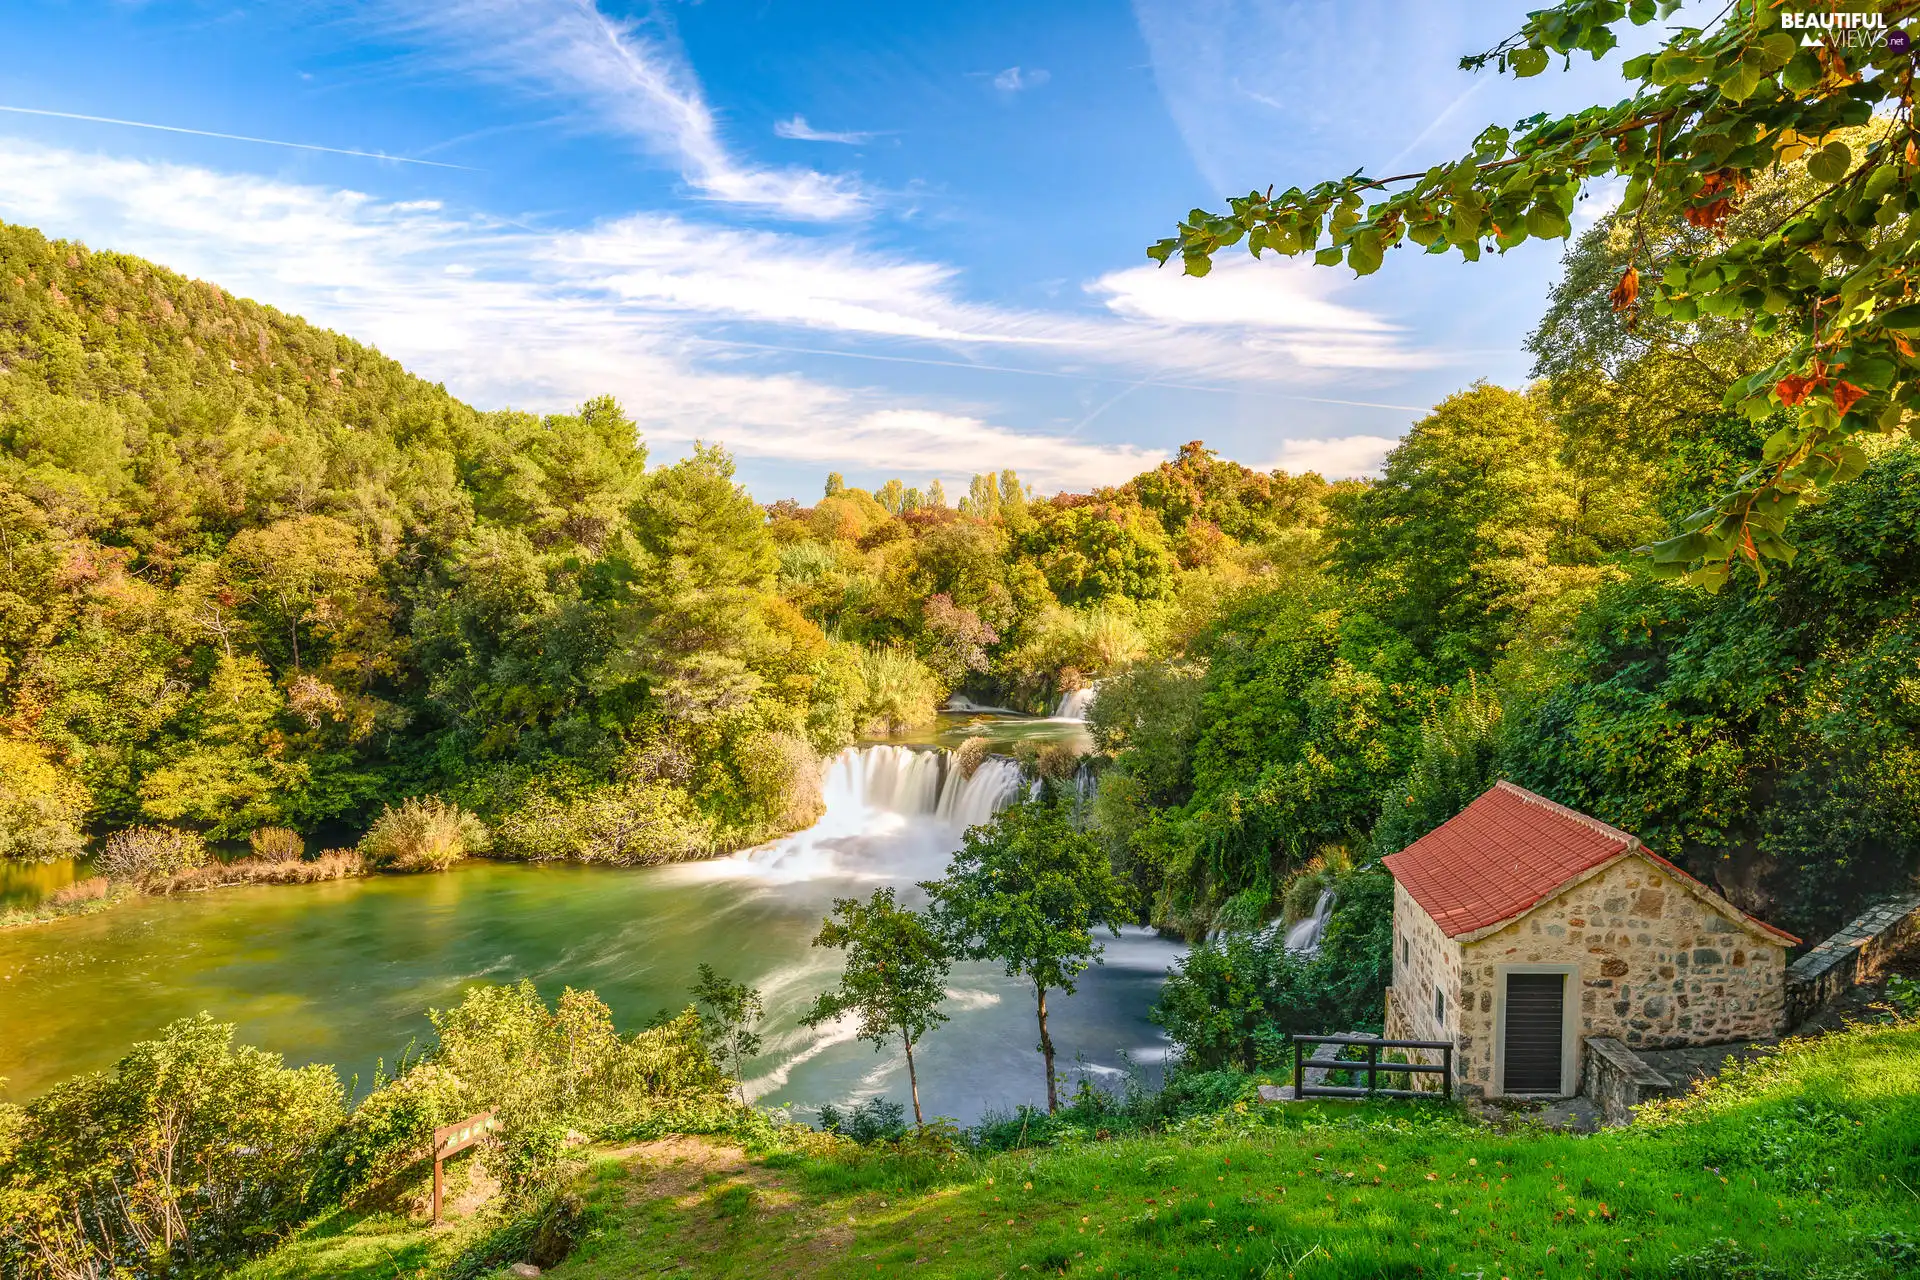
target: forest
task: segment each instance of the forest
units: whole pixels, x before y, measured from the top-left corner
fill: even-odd
[[[1630,319],[1607,296],[1643,229],[1610,214],[1576,240],[1533,339],[1533,384],[1467,387],[1414,423],[1376,480],[1255,472],[1196,443],[1118,488],[1039,496],[1011,470],[982,471],[951,505],[938,483],[855,488],[832,474],[814,504],[755,502],[717,446],[653,467],[631,420],[607,397],[558,415],[476,410],[360,344],[148,263],[6,227],[0,254],[0,857],[30,860],[74,855],[127,826],[159,826],[234,848],[256,832],[292,829],[306,848],[349,843],[407,797],[458,809],[471,847],[501,858],[651,863],[725,853],[807,825],[819,812],[819,761],[849,742],[928,722],[950,696],[1035,712],[1098,684],[1090,716],[1099,786],[1084,820],[1136,888],[1143,920],[1184,935],[1272,918],[1319,881],[1406,845],[1501,775],[1623,827],[1751,909],[1807,934],[1831,926],[1868,891],[1914,869],[1920,845],[1914,611],[1920,460],[1892,435],[1869,439],[1870,466],[1795,519],[1806,553],[1764,577],[1742,571],[1719,591],[1670,580],[1638,552],[1739,471],[1777,424],[1725,409],[1720,389],[1775,357],[1779,341],[1734,318]],[[1731,215],[1759,226],[1808,183],[1804,166],[1786,166]],[[1701,231],[1676,217],[1661,252],[1697,251]]]

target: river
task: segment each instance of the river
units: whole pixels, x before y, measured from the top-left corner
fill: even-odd
[[[882,1095],[906,1101],[905,1061],[896,1046],[877,1052],[843,1027],[802,1028],[799,1015],[837,976],[840,954],[808,945],[833,900],[894,883],[919,901],[913,882],[940,874],[965,825],[985,819],[1021,785],[1011,762],[991,757],[970,779],[961,779],[938,748],[883,745],[849,749],[828,765],[825,816],[811,830],[729,858],[663,868],[633,869],[472,861],[442,875],[385,876],[305,886],[257,886],[141,900],[97,914],[0,932],[0,1073],[8,1099],[28,1098],[76,1072],[108,1066],[131,1042],[201,1010],[238,1025],[240,1038],[299,1063],[329,1062],[364,1088],[379,1060],[391,1065],[411,1044],[431,1042],[426,1010],[455,1004],[470,984],[531,979],[550,1000],[566,986],[597,991],[625,1030],[663,1009],[683,1007],[700,962],[763,989],[765,1050],[748,1070],[750,1094],[805,1119],[818,1104]],[[970,1123],[987,1111],[1045,1099],[1031,989],[986,964],[957,966],[945,1010],[951,1018],[916,1053],[928,1111]],[[1154,1073],[1166,1043],[1146,1015],[1178,944],[1129,928],[1083,978],[1073,998],[1050,997],[1051,1028],[1071,1083],[1080,1072],[1112,1083],[1130,1059]]]

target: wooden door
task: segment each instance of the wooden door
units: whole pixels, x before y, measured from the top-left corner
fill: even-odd
[[[1508,973],[1504,1025],[1504,1091],[1508,1094],[1561,1094],[1562,1088],[1566,975],[1562,973]]]

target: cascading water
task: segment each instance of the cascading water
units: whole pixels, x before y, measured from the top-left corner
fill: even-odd
[[[1085,722],[1088,710],[1097,696],[1097,685],[1070,691],[1061,695],[1057,702],[1053,712],[1053,719]]]
[[[1317,952],[1335,901],[1335,892],[1329,888],[1322,890],[1311,915],[1298,921],[1288,930],[1284,940],[1284,947],[1287,952],[1311,956]]]
[[[893,745],[877,745],[844,749],[825,766],[822,787],[825,813],[813,826],[790,837],[747,851],[736,859],[755,873],[799,880],[838,875],[866,878],[915,879],[938,875],[967,828],[987,821],[1018,796],[1023,780],[1018,764],[1006,757],[989,756],[979,762],[970,776],[962,776],[950,752]]]

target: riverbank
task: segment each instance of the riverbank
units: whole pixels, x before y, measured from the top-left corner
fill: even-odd
[[[674,1266],[676,1274],[703,1277],[905,1275],[973,1280],[1052,1274],[1122,1277],[1290,1276],[1298,1280],[1465,1275],[1654,1280],[1897,1280],[1920,1264],[1920,1028],[1910,1022],[1800,1042],[1720,1079],[1640,1126],[1587,1137],[1532,1131],[1493,1133],[1436,1104],[1231,1105],[1153,1135],[1102,1141],[1097,1133],[1057,1147],[980,1157],[963,1150],[829,1147],[748,1149],[690,1137],[601,1150],[584,1159],[569,1188],[586,1206],[575,1253],[546,1273],[556,1280],[613,1280]],[[502,1225],[479,1211],[441,1231],[397,1215],[328,1215],[237,1274],[247,1280],[391,1276],[396,1266],[438,1275]]]
[[[372,874],[364,859],[354,850],[330,850],[312,859],[274,860],[247,858],[226,862],[212,861],[190,870],[152,879],[140,885],[111,881],[103,876],[88,877],[56,890],[33,906],[10,908],[0,915],[0,930],[88,915],[147,897],[159,897],[246,885],[280,885],[311,884]]]

